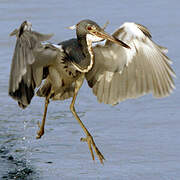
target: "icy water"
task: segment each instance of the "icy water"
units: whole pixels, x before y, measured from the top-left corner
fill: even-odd
[[[133,180],[180,180],[180,83],[179,79],[180,71],[180,55],[179,51],[180,27],[180,2],[177,0],[171,1],[167,0],[149,1],[137,0],[133,1],[127,0],[122,1],[112,0],[108,1],[102,0],[97,1],[73,0],[61,1],[63,0],[51,0],[47,1],[33,0],[26,1],[20,0],[0,0],[0,103],[0,179],[11,179],[70,180],[88,179]],[[82,129],[69,111],[70,100],[62,102],[51,102],[48,111],[46,129],[46,134],[39,140],[35,139],[37,129],[37,121],[42,119],[44,100],[36,97],[32,101],[31,105],[25,110],[21,110],[17,105],[8,95],[8,83],[11,60],[15,42],[15,37],[8,37],[9,33],[21,24],[22,20],[27,20],[31,21],[35,30],[46,33],[54,33],[55,35],[51,41],[57,43],[61,41],[75,36],[75,32],[66,29],[65,27],[72,25],[85,18],[93,19],[102,26],[108,19],[111,23],[107,28],[107,32],[112,32],[125,21],[133,21],[144,24],[151,30],[154,40],[160,44],[168,47],[169,51],[168,55],[173,61],[173,67],[177,75],[175,81],[176,85],[176,89],[171,96],[163,99],[153,99],[151,95],[144,96],[138,99],[125,101],[114,107],[98,103],[85,82],[81,89],[76,104],[76,108],[82,120],[93,135],[97,145],[106,158],[105,164],[101,165],[97,159],[93,162],[90,155],[87,144],[80,142],[80,138],[84,136]]]

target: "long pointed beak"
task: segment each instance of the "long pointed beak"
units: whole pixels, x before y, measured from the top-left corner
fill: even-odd
[[[99,37],[113,42],[126,48],[130,49],[130,45],[129,47],[127,44],[120,40],[115,37],[114,37],[111,35],[110,35],[103,30],[99,31],[97,31],[93,32],[93,34]]]

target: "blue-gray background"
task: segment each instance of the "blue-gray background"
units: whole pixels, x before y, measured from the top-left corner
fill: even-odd
[[[107,1],[103,0],[96,1],[74,0],[68,0],[64,1],[60,0],[31,0],[27,1],[21,0],[0,0],[0,110],[0,179],[40,179],[44,180],[53,179],[118,179],[127,180],[136,179],[171,180],[180,180],[180,84],[179,80],[180,68],[180,56],[179,49],[180,45],[179,41],[180,37],[180,4],[178,0],[154,0],[150,1],[138,0],[111,0]],[[51,102],[48,111],[46,129],[46,134],[39,140],[35,139],[37,128],[37,121],[42,119],[44,100],[36,97],[32,101],[31,105],[25,110],[18,108],[17,103],[8,96],[8,81],[11,61],[15,43],[15,37],[9,37],[9,33],[21,24],[22,20],[27,20],[31,21],[35,30],[45,33],[53,33],[56,35],[52,38],[51,42],[57,43],[61,41],[75,36],[75,32],[66,29],[66,27],[72,25],[85,18],[91,19],[102,25],[109,19],[110,23],[106,30],[111,33],[125,21],[132,21],[143,24],[149,28],[155,41],[169,49],[168,55],[173,61],[173,67],[177,76],[175,80],[176,85],[176,89],[171,96],[163,99],[153,99],[151,95],[144,96],[138,99],[125,101],[114,107],[98,103],[85,82],[80,92],[76,104],[76,108],[83,121],[94,137],[96,143],[106,159],[104,166],[101,165],[98,160],[93,163],[88,149],[87,144],[80,142],[80,138],[84,136],[82,129],[73,117],[69,110],[70,100],[62,102]]]

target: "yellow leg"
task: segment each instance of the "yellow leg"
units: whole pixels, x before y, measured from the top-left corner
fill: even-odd
[[[40,139],[41,137],[44,133],[45,122],[46,118],[47,110],[49,102],[49,100],[50,96],[48,96],[47,98],[46,96],[45,103],[45,104],[44,112],[42,121],[41,125],[40,122],[38,122],[39,130],[37,133],[36,139]]]
[[[92,148],[93,147],[101,163],[103,164],[103,160],[105,160],[105,159],[97,147],[93,139],[93,138],[80,119],[75,110],[74,103],[75,105],[75,102],[78,92],[81,87],[84,80],[84,75],[82,76],[76,81],[75,86],[75,90],[74,94],[70,107],[70,109],[76,119],[82,128],[86,135],[86,138],[81,138],[81,141],[86,142],[88,143],[89,149],[91,153],[92,158],[94,161],[94,156]]]

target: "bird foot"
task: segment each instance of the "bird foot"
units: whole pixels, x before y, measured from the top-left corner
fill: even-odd
[[[97,147],[94,141],[92,136],[90,135],[89,135],[85,138],[84,138],[79,139],[83,142],[87,142],[87,143],[89,147],[89,149],[91,153],[92,159],[95,160],[94,155],[92,148],[93,147],[95,152],[96,152],[97,155],[101,163],[102,164],[103,164],[103,160],[105,160],[104,156],[103,156]]]
[[[37,134],[36,139],[40,139],[41,137],[44,133],[44,128],[42,127],[41,126],[40,122],[38,121],[39,132],[38,130]]]

